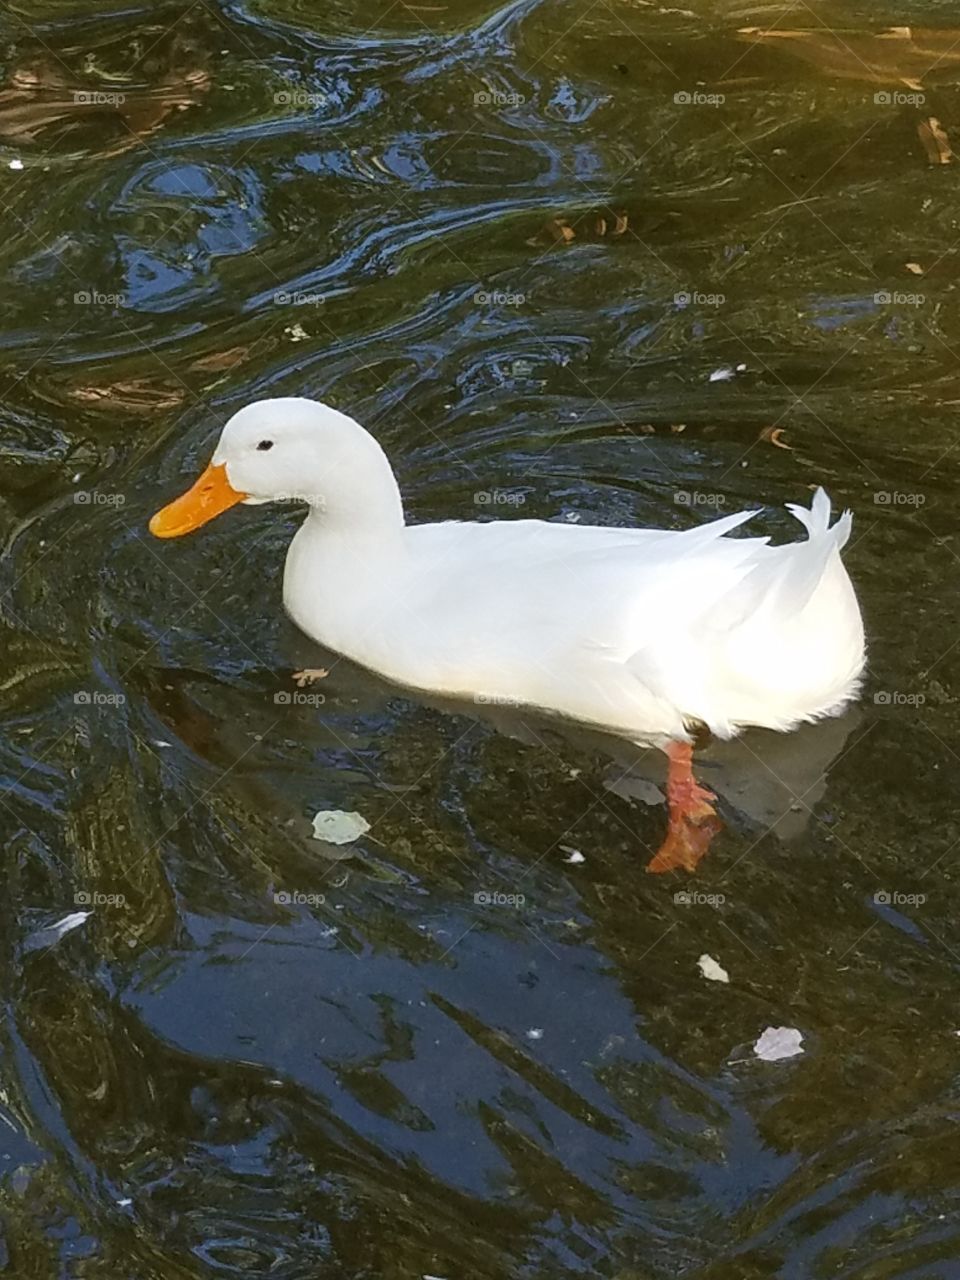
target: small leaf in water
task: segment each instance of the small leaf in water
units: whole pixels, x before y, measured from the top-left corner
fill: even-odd
[[[339,845],[353,841],[370,830],[370,825],[362,815],[354,811],[329,810],[317,812],[313,819],[313,838],[319,840]]]
[[[758,438],[761,441],[767,441],[776,447],[788,450],[792,450],[792,446],[788,444],[782,439],[784,428],[769,426],[762,429]]]
[[[953,162],[954,156],[948,136],[937,117],[930,117],[925,121],[919,122],[917,126],[918,135],[926,153],[928,161],[932,164],[945,165]]]
[[[758,1057],[765,1061],[775,1061],[794,1056],[803,1052],[802,1045],[803,1036],[798,1029],[787,1027],[767,1027],[755,1044],[754,1050]]]
[[[708,954],[704,953],[699,958],[697,962],[701,973],[706,979],[723,983],[730,983],[729,974],[715,959]]]
[[[566,219],[562,217],[555,217],[547,222],[544,229],[553,241],[568,243],[574,239],[576,234],[573,228],[569,226]]]

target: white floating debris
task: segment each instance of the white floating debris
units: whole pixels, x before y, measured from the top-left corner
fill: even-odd
[[[370,825],[362,815],[354,811],[329,810],[318,812],[313,819],[313,838],[337,845],[349,843],[370,830]]]
[[[24,169],[24,165],[21,159],[14,159],[9,162],[8,167],[12,170],[19,171]]]
[[[25,941],[26,948],[31,951],[51,946],[60,940],[63,936],[84,924],[92,913],[91,911],[78,911],[67,915],[57,922],[30,935]]]
[[[767,1027],[755,1044],[754,1050],[757,1056],[764,1061],[775,1061],[794,1056],[803,1052],[802,1046],[803,1036],[798,1029],[787,1027]]]
[[[568,864],[581,864],[585,862],[585,856],[577,849],[573,847],[565,845],[560,845],[559,848],[569,855],[563,860]]]
[[[543,1038],[544,1033],[542,1028],[533,1027],[529,1029],[526,1033],[527,1038],[534,1041],[537,1041]]]
[[[49,928],[49,932],[55,933],[58,938],[82,925],[93,912],[87,911],[80,911],[71,913],[64,917]]]
[[[723,366],[713,371],[709,376],[709,383],[733,380],[738,374],[746,372],[748,366],[744,363],[740,363],[735,366]]]
[[[729,974],[715,959],[708,954],[704,953],[699,958],[697,962],[701,973],[706,979],[723,983],[730,983]]]
[[[284,334],[289,337],[292,342],[297,342],[307,340],[310,336],[300,323],[295,323],[294,325],[285,327]]]

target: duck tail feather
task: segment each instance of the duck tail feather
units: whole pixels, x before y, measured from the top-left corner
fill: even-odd
[[[830,499],[822,487],[818,487],[815,491],[809,508],[793,503],[786,504],[788,510],[806,529],[810,540],[830,534],[833,545],[839,550],[845,545],[849,538],[852,528],[852,513],[846,509],[831,529],[830,527],[831,507]]]
[[[817,488],[810,507],[788,504],[792,513],[807,529],[808,539],[774,548],[775,559],[759,561],[733,594],[730,609],[723,619],[728,626],[735,617],[742,621],[752,615],[769,609],[785,616],[798,613],[806,606],[822,579],[832,555],[843,547],[850,535],[852,520],[851,512],[846,512],[830,527],[831,504],[823,488]]]
[[[725,535],[751,519],[758,514],[761,509],[753,509],[739,512],[717,518],[691,528],[683,532],[683,536],[688,544],[699,544],[712,541]]]

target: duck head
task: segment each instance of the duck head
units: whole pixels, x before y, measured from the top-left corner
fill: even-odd
[[[224,427],[209,465],[192,487],[153,516],[148,527],[157,538],[173,538],[190,532],[237,504],[303,501],[328,524],[354,525],[404,522],[399,492],[390,465],[378,442],[352,418],[322,403],[304,398],[289,397],[256,401],[235,413]]]

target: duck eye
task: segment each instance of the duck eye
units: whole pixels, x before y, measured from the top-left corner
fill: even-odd
[[[261,440],[256,447],[261,451],[266,451],[272,448],[274,443],[272,440]]]

